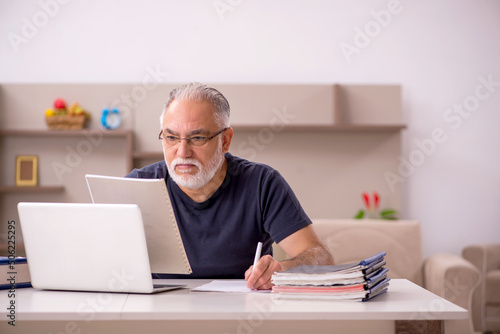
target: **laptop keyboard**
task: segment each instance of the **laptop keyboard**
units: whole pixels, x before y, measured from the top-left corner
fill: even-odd
[[[175,287],[179,287],[179,285],[163,284],[153,284],[153,287],[156,288],[162,288]]]

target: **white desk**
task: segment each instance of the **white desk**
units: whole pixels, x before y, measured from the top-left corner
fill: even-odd
[[[169,332],[196,333],[259,333],[270,332],[309,333],[312,325],[315,333],[331,333],[335,327],[341,333],[355,333],[366,332],[369,327],[371,333],[393,333],[398,326],[400,331],[407,331],[407,321],[419,321],[419,328],[430,321],[439,328],[442,320],[467,319],[467,311],[406,280],[393,279],[390,284],[389,292],[368,302],[294,301],[275,300],[271,293],[238,293],[192,292],[188,289],[177,290],[151,295],[49,291],[42,291],[29,288],[16,290],[16,327],[8,326],[8,307],[10,302],[6,290],[0,291],[0,333],[114,333],[152,333],[162,329]],[[185,284],[190,288],[206,283],[211,280],[169,280],[168,283]]]

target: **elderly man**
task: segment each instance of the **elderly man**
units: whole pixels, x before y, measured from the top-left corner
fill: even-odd
[[[273,273],[304,264],[324,265],[333,264],[333,257],[317,238],[309,219],[301,207],[291,188],[277,171],[268,166],[239,158],[228,153],[234,132],[229,123],[230,111],[229,104],[225,97],[216,89],[197,83],[192,83],[177,88],[172,91],[160,118],[161,128],[160,136],[165,160],[133,171],[126,177],[141,178],[164,178],[166,183],[183,242],[193,271],[192,275],[157,275],[162,278],[246,278],[248,288],[261,289],[270,289],[272,285],[270,280]],[[290,256],[289,260],[279,262],[271,256],[273,240]],[[263,243],[263,255],[255,267],[251,266],[258,241]]]

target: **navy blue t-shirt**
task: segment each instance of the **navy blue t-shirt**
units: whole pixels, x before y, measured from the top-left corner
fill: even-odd
[[[225,157],[228,163],[225,179],[217,191],[206,201],[198,203],[190,199],[169,176],[164,160],[140,169],[135,169],[125,177],[140,178],[164,178],[166,183],[180,232],[193,273],[189,275],[160,274],[154,277],[163,278],[244,278],[244,273],[253,263],[257,242],[263,242],[263,255],[272,253],[271,243],[280,241],[311,223],[289,185],[277,171],[267,165],[251,162],[226,153]]]

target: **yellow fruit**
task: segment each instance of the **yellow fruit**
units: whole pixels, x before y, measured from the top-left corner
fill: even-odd
[[[74,114],[76,109],[80,107],[79,106],[77,102],[73,103],[68,109],[68,113],[70,114]]]
[[[49,108],[47,110],[46,108],[45,115],[46,117],[50,117],[55,115],[55,113],[53,109]]]
[[[80,107],[78,106],[73,109],[73,114],[76,115],[80,115],[84,113],[84,110]]]

